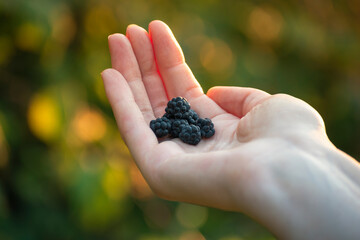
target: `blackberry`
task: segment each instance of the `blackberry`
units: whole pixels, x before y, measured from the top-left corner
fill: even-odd
[[[171,118],[182,119],[184,114],[190,110],[190,105],[185,98],[179,97],[175,97],[177,98],[174,98],[169,101],[165,110],[167,117]]]
[[[185,143],[193,145],[197,145],[201,140],[201,138],[209,138],[215,134],[214,124],[212,122],[209,118],[201,119],[198,115],[194,110],[190,109],[190,105],[185,98],[181,97],[176,97],[169,101],[165,110],[165,114],[160,118],[155,119],[150,122],[150,127],[157,137],[157,138],[161,138],[167,136],[175,138],[179,138]]]
[[[165,113],[162,117],[165,117],[171,120],[174,118],[169,114],[166,112]]]
[[[181,131],[184,127],[189,125],[189,124],[186,120],[182,119],[171,119],[171,125],[170,136],[176,138],[177,136],[178,138]]]
[[[183,119],[186,119],[187,120],[189,124],[193,124],[196,125],[197,121],[199,118],[198,114],[193,110],[191,108],[189,111],[183,114]]]
[[[157,138],[159,138],[164,137],[168,135],[171,128],[171,122],[168,118],[164,117],[160,118],[158,118],[154,120],[150,121],[150,127],[155,134]]]
[[[200,142],[201,138],[201,134],[200,129],[198,126],[191,124],[190,125],[184,126],[181,131],[179,135],[179,138],[185,143],[193,145],[197,145]]]
[[[197,121],[197,125],[200,129],[201,132],[201,136],[205,138],[209,138],[215,134],[214,124],[212,123],[211,119],[207,118],[199,118]]]

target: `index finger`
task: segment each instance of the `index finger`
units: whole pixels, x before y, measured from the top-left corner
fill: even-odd
[[[160,74],[163,79],[169,98],[180,96],[185,97],[199,114],[211,118],[224,112],[218,105],[204,94],[200,85],[194,76],[186,63],[181,49],[170,29],[166,24],[156,19],[149,24],[149,32],[153,45],[156,60]]]
[[[108,69],[102,72],[102,76],[104,83],[106,94],[112,107],[120,132],[132,154],[140,167],[145,164],[144,156],[156,146],[158,145],[157,139],[150,128],[147,124],[141,111],[136,103],[131,91],[124,77],[119,72],[114,69]]]

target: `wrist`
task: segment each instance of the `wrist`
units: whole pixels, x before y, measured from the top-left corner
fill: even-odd
[[[352,239],[360,236],[360,229],[353,227],[351,223],[360,222],[360,168],[358,163],[353,159],[334,147],[327,137],[320,134],[302,134],[301,137],[290,139],[273,139],[269,140],[279,149],[267,152],[265,159],[250,159],[250,166],[242,166],[242,173],[230,178],[232,182],[236,181],[244,184],[240,190],[233,191],[234,199],[239,203],[237,209],[253,218],[264,225],[280,239]],[[254,149],[253,151],[261,152],[261,149]]]
[[[285,164],[281,173],[272,176],[274,181],[275,196],[273,205],[278,211],[277,217],[278,223],[274,222],[274,231],[281,239],[354,239],[360,237],[360,233],[359,229],[353,227],[352,223],[360,221],[360,168],[358,163],[353,159],[337,149],[326,139],[319,139],[315,134],[304,144],[296,144],[299,148],[287,156],[291,158],[286,161],[296,162],[289,166]]]

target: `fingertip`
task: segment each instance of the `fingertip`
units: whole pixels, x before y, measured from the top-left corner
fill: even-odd
[[[158,19],[154,19],[156,20],[152,20],[149,24],[149,26],[158,25],[167,26],[167,24],[165,22]]]
[[[149,23],[149,27],[150,29],[153,25],[160,24],[163,22],[161,20],[153,20]]]
[[[217,87],[212,87],[207,91],[206,95],[211,98],[212,98],[213,95],[214,97],[214,93],[215,95],[218,90],[220,88],[216,86]]]
[[[130,37],[138,33],[143,33],[148,34],[146,30],[140,26],[135,24],[131,24],[129,25],[128,26],[126,32],[126,38],[127,36],[130,40]]]
[[[125,39],[127,40],[126,36],[124,34],[118,33],[114,33],[116,34],[112,34],[108,36],[108,42],[110,46],[113,44],[115,44],[119,42],[124,40]]]
[[[171,33],[170,27],[164,22],[160,20],[154,20],[150,22],[148,28],[149,28],[149,32],[153,31],[155,29],[159,29],[163,28],[164,30],[164,28],[170,31]]]
[[[101,72],[101,76],[104,82],[107,82],[117,78],[117,77],[122,76],[121,73],[120,73],[116,70],[112,68],[108,68],[106,69]]]
[[[112,71],[111,70],[111,68],[106,68],[108,69],[103,70],[100,74],[102,78],[104,78],[108,76],[108,72]]]
[[[111,39],[114,34],[110,34],[109,36],[108,34],[108,40],[110,40],[110,37]]]
[[[130,34],[131,36],[132,31],[136,29],[136,28],[140,26],[137,25],[135,24],[131,24],[127,26],[126,33],[126,37],[130,38],[129,37]]]

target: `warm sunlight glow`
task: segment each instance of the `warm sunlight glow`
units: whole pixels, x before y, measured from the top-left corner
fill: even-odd
[[[90,142],[97,141],[104,137],[104,136],[106,132],[106,122],[102,114],[98,110],[86,108],[83,108],[78,111],[73,121],[73,125],[75,132],[75,133],[82,141],[86,142]]]
[[[30,102],[28,110],[28,122],[30,129],[36,137],[42,140],[47,141],[51,140],[59,134],[60,130],[60,110],[58,105],[56,101],[48,94],[41,93],[33,96]]]
[[[219,39],[208,39],[204,44],[200,51],[200,59],[201,63],[206,70],[211,73],[224,73],[230,70],[233,65],[234,58],[231,50],[227,43]]]
[[[282,28],[283,23],[283,19],[279,12],[272,8],[262,8],[258,7],[254,8],[249,17],[249,33],[250,37],[265,41],[272,41],[278,38]]]
[[[66,5],[62,6],[61,6],[55,10],[52,14],[52,38],[59,44],[67,46],[69,43],[74,37],[77,29],[75,20],[69,9]]]

